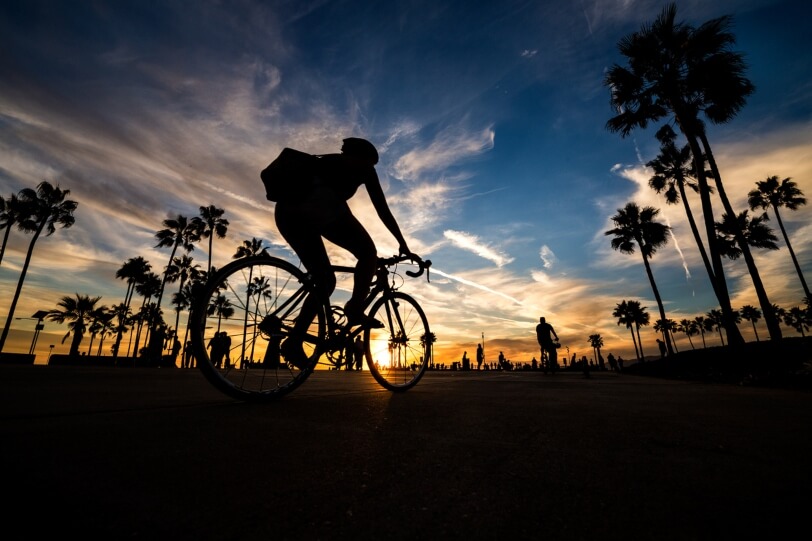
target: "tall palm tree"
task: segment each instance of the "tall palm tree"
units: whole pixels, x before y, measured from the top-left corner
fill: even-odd
[[[251,257],[265,251],[262,240],[253,237],[249,240],[244,240],[232,257],[234,259],[238,259]],[[249,267],[248,287],[246,293],[246,297],[244,319],[242,349],[241,353],[243,361],[245,358],[245,348],[247,333],[248,316],[250,312],[250,300],[252,293],[253,267]],[[251,359],[253,360],[253,348],[254,339],[252,343]]]
[[[593,347],[593,353],[597,362],[600,364],[600,368],[603,369],[604,367],[602,363],[601,364],[602,357],[600,353],[600,349],[604,346],[604,340],[600,334],[593,334],[588,337],[589,344]]]
[[[225,295],[218,294],[211,302],[207,309],[207,315],[211,316],[216,315],[218,316],[217,332],[220,332],[222,319],[228,319],[232,317],[235,311],[231,302]]]
[[[36,242],[44,230],[47,236],[53,235],[58,224],[62,229],[72,227],[75,221],[73,214],[79,203],[65,198],[70,194],[70,190],[63,190],[44,181],[37,186],[36,190],[28,188],[19,191],[19,199],[23,201],[30,212],[27,218],[19,224],[22,229],[33,233],[10,307],[2,334],[0,338],[0,353],[3,350],[18,301],[20,296],[27,271],[30,264]]]
[[[715,331],[719,332],[719,333],[722,346],[726,345],[725,344],[723,335],[720,330],[724,327],[724,323],[721,310],[717,309],[713,309],[706,313],[705,317]]]
[[[166,281],[169,283],[179,282],[178,292],[173,296],[172,303],[175,307],[176,314],[175,331],[178,332],[179,320],[181,311],[189,305],[185,302],[178,302],[189,300],[184,298],[182,292],[187,281],[197,279],[201,272],[198,266],[190,256],[184,254],[179,257],[175,257],[167,269],[167,276]]]
[[[200,216],[192,218],[192,223],[200,238],[208,238],[208,259],[207,272],[211,273],[212,263],[212,255],[213,239],[215,235],[219,238],[225,238],[228,229],[229,221],[222,217],[225,211],[224,209],[218,208],[213,205],[199,207]]]
[[[684,333],[688,339],[692,350],[696,348],[695,347],[692,341],[691,336],[695,335],[699,333],[697,321],[682,318],[677,327],[679,331]]]
[[[805,337],[805,331],[808,332],[810,327],[812,324],[812,317],[810,317],[809,311],[798,306],[795,306],[786,311],[784,317],[784,321],[786,325],[791,327],[801,334],[802,337]]]
[[[629,304],[625,299],[616,305],[612,315],[618,319],[617,324],[619,325],[623,324],[629,329],[632,337],[635,350],[636,357],[639,361],[641,357],[638,348],[637,341],[635,337],[635,333],[633,328],[634,322],[631,311],[629,307]]]
[[[751,322],[757,341],[760,341],[758,335],[756,326],[756,322],[760,319],[762,314],[759,309],[751,305],[746,305],[741,308],[740,313],[742,318],[746,320]]]
[[[764,223],[767,219],[766,214],[759,216],[748,217],[748,211],[745,210],[734,219],[727,213],[723,215],[722,221],[716,223],[717,234],[719,238],[719,245],[724,256],[734,260],[743,255],[743,247],[738,239],[743,238],[746,245],[769,250],[778,250],[777,238],[772,232],[771,228]],[[743,236],[739,237],[735,235],[734,230],[743,231]]]
[[[789,178],[779,181],[778,176],[771,176],[764,180],[756,182],[757,189],[748,192],[748,203],[751,210],[772,208],[779,226],[804,290],[805,297],[812,297],[808,286],[804,278],[800,265],[790,242],[779,211],[779,207],[784,207],[790,210],[796,210],[807,203],[803,196],[803,192],[798,188],[796,183]]]
[[[159,294],[161,286],[161,277],[152,272],[148,272],[139,283],[136,283],[135,288],[136,292],[143,297],[141,306],[136,317],[138,322],[133,352],[137,357],[141,334],[144,323],[148,323],[152,320],[148,316],[155,312],[150,307],[152,298]]]
[[[713,19],[696,28],[676,21],[676,7],[674,3],[666,5],[653,24],[641,26],[641,30],[621,39],[618,45],[621,54],[628,59],[629,68],[613,65],[607,73],[604,83],[612,89],[611,100],[619,113],[607,122],[607,129],[626,137],[634,128],[645,128],[651,123],[666,119],[673,122],[685,136],[693,156],[713,274],[709,276],[720,304],[729,343],[739,345],[744,342],[732,319],[732,310],[720,252],[716,245],[713,208],[703,162],[706,155],[716,180],[716,186],[725,207],[732,214],[711,153],[700,114],[714,123],[723,123],[733,119],[755,88],[744,76],[745,66],[742,55],[730,50],[736,39],[728,30],[732,21],[729,16]],[[705,153],[700,146],[700,141],[705,145]]]
[[[20,200],[16,194],[12,194],[7,199],[0,196],[0,229],[5,229],[3,236],[2,245],[0,245],[0,263],[2,263],[6,246],[11,230],[15,225],[19,228],[24,230],[22,225],[30,214],[30,207]]]
[[[639,301],[629,301],[628,306],[629,312],[633,322],[637,335],[637,339],[640,350],[640,361],[645,360],[640,333],[640,328],[649,325],[650,321],[650,314],[646,311],[646,307],[642,307]]]
[[[616,215],[611,218],[616,227],[604,233],[614,237],[611,241],[612,248],[621,252],[630,254],[635,252],[635,246],[639,247],[643,260],[645,269],[657,303],[661,320],[667,320],[664,307],[648,260],[655,254],[657,249],[667,243],[670,232],[670,228],[666,225],[656,221],[659,210],[652,207],[645,207],[641,209],[635,202],[630,202],[622,209],[618,209]],[[666,334],[666,345],[669,356],[674,353],[670,337]]]
[[[768,296],[754,264],[750,247],[778,250],[777,239],[765,222],[767,218],[766,214],[749,218],[747,209],[737,215],[726,213],[722,216],[722,221],[714,223],[717,230],[717,244],[723,256],[734,260],[743,257],[751,270],[750,275],[767,325],[768,331],[772,340],[780,340],[781,334],[777,319],[773,313]]]
[[[111,306],[110,311],[113,315],[115,321],[115,325],[113,329],[116,335],[116,339],[111,349],[114,358],[118,357],[119,352],[123,336],[129,329],[133,321],[132,317],[132,313],[129,306],[124,302]]]
[[[57,304],[62,309],[55,309],[48,312],[46,318],[60,324],[68,322],[68,332],[62,342],[72,333],[73,337],[69,351],[69,355],[79,355],[79,348],[89,321],[96,306],[101,297],[91,297],[87,295],[80,295],[77,293],[75,297],[63,296]]]
[[[116,328],[116,341],[112,349],[114,357],[117,357],[120,350],[120,346],[123,334],[127,328],[127,322],[131,316],[130,309],[132,297],[136,290],[136,285],[144,283],[151,270],[151,265],[141,256],[128,259],[116,273],[116,278],[126,280],[127,286],[124,300],[122,304],[117,310],[117,316],[118,324]]]
[[[703,348],[707,348],[705,337],[705,331],[713,332],[713,323],[702,315],[694,317],[694,322],[696,323],[697,329],[701,336],[703,343]]]
[[[686,186],[697,193],[699,188],[694,171],[695,166],[689,145],[685,145],[680,149],[675,145],[676,134],[670,125],[665,125],[655,134],[661,145],[660,154],[653,160],[649,161],[646,165],[652,169],[654,174],[649,180],[649,186],[659,194],[664,194],[667,204],[676,204],[682,201],[689,224],[701,257],[709,277],[713,276],[713,269],[686,194]],[[717,285],[711,279],[711,284],[714,289]]]
[[[91,355],[93,345],[96,335],[102,332],[112,318],[109,314],[109,308],[105,305],[94,307],[89,316],[90,325],[87,327],[90,334],[90,341],[87,352],[87,355]]]
[[[675,321],[671,319],[660,319],[655,322],[653,328],[656,332],[660,332],[667,342],[671,341],[674,352],[678,353],[676,345],[676,341],[673,334],[677,326]]]
[[[200,233],[194,225],[186,216],[178,215],[173,218],[167,218],[163,222],[164,229],[158,231],[155,236],[158,241],[157,247],[171,247],[171,251],[168,263],[163,276],[157,298],[156,305],[159,313],[168,275],[168,270],[175,257],[177,251],[179,247],[184,249],[188,253],[194,249],[194,243],[200,240]],[[156,326],[160,323],[159,318],[151,322],[151,326]]]

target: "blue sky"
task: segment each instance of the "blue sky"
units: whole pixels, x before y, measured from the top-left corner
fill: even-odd
[[[665,3],[645,0],[505,1],[496,2],[412,1],[56,2],[4,1],[0,11],[0,189],[4,196],[46,180],[66,188],[79,203],[74,227],[39,241],[16,317],[54,307],[63,294],[102,295],[104,304],[120,303],[126,286],[113,275],[127,258],[141,255],[161,270],[169,253],[155,248],[154,234],[168,214],[196,215],[201,204],[224,207],[231,224],[227,238],[214,243],[214,265],[224,265],[244,238],[263,237],[276,255],[294,257],[277,234],[258,174],[284,145],[316,153],[338,152],[342,138],[353,135],[371,139],[381,151],[379,171],[389,202],[413,249],[435,262],[431,283],[411,281],[404,287],[424,303],[446,363],[472,352],[484,331],[489,358],[501,351],[518,362],[537,354],[533,327],[542,314],[553,323],[569,353],[592,355],[586,337],[600,332],[609,351],[633,358],[631,340],[610,314],[621,299],[640,300],[655,317],[656,307],[639,255],[613,253],[603,232],[611,227],[610,217],[629,201],[656,206],[674,230],[674,240],[651,261],[669,317],[677,320],[705,313],[716,306],[681,207],[668,206],[646,186],[650,173],[643,165],[658,153],[652,130],[622,138],[603,127],[613,113],[603,79],[606,68],[623,61],[616,49],[617,40],[656,18]],[[733,15],[738,50],[744,52],[756,91],[740,115],[729,124],[708,129],[727,189],[737,211],[746,209],[746,193],[767,176],[792,177],[807,195],[812,195],[812,45],[808,25],[812,10],[805,1],[679,1],[677,18],[695,24],[726,14]],[[783,242],[781,251],[756,256],[771,301],[787,307],[799,304],[802,292]],[[0,270],[0,319],[6,314],[29,238],[15,232]],[[812,269],[810,205],[782,215],[807,275]],[[361,191],[350,203],[385,255],[397,248]],[[728,272],[734,307],[758,303],[742,262],[730,262]],[[13,326],[18,351],[27,350],[32,322],[20,321]],[[59,342],[65,330],[47,322],[39,351]],[[653,354],[655,332],[644,333],[645,348]],[[349,255],[335,250],[335,262],[352,262]],[[205,245],[190,254],[205,263]]]

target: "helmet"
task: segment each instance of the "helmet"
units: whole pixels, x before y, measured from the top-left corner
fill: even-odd
[[[364,139],[351,137],[343,140],[342,152],[356,156],[369,162],[373,166],[378,163],[378,152],[372,143]]]

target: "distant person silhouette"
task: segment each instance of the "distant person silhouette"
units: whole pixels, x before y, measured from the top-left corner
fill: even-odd
[[[609,365],[610,370],[613,371],[617,371],[618,367],[617,362],[613,354],[610,352],[607,357],[607,361]]]
[[[484,361],[484,353],[483,348],[481,342],[477,347],[476,354],[477,370],[480,370]]]
[[[183,353],[183,364],[184,368],[189,368],[194,367],[194,364],[192,348],[192,343],[190,340],[186,342]]]
[[[666,345],[662,340],[658,339],[655,341],[657,342],[661,357],[661,359],[664,359],[667,354],[667,349]]]
[[[308,361],[302,346],[306,330],[317,314],[320,304],[328,301],[336,286],[336,277],[325,248],[323,238],[350,252],[357,260],[351,297],[344,307],[350,325],[380,326],[373,320],[369,321],[363,313],[362,303],[369,290],[377,265],[377,252],[372,238],[352,213],[347,202],[363,184],[379,218],[396,240],[401,254],[420,259],[411,252],[387,203],[375,167],[378,162],[378,152],[371,142],[358,138],[343,139],[342,153],[314,156],[306,162],[307,171],[296,179],[296,185],[288,187],[276,196],[275,219],[279,232],[298,256],[306,269],[314,278],[319,298],[310,295],[306,300],[289,336],[281,345],[282,353],[289,362],[301,367]],[[267,190],[269,180],[273,174],[273,162],[261,175]]]
[[[539,345],[543,356],[546,351],[547,355],[547,363],[552,371],[557,367],[557,350],[559,338],[551,324],[547,323],[545,317],[539,317],[539,323],[536,327],[537,339]],[[555,336],[555,342],[553,339]]]
[[[362,370],[364,353],[365,348],[364,343],[361,336],[357,336],[354,342],[353,349],[353,359],[354,357],[355,370],[359,371]]]
[[[180,351],[182,346],[180,341],[178,339],[176,335],[173,340],[172,353],[172,357],[173,363],[177,363],[178,355]]]
[[[470,361],[467,355],[467,351],[464,351],[463,355],[461,360],[462,370],[470,370]]]

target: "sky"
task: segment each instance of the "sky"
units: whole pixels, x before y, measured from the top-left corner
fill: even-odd
[[[88,1],[6,0],[0,6],[0,194],[6,196],[45,180],[70,191],[70,198],[79,202],[74,226],[38,240],[15,318],[54,308],[61,296],[98,295],[109,306],[123,301],[126,285],[114,275],[128,258],[143,256],[159,271],[167,264],[170,250],[156,247],[155,234],[169,215],[195,216],[207,204],[224,208],[230,224],[226,239],[215,239],[212,256],[215,267],[226,264],[244,239],[262,238],[272,254],[297,261],[275,229],[273,203],[266,201],[258,173],[286,146],[318,154],[338,152],[345,136],[366,137],[380,149],[378,172],[389,203],[413,251],[433,261],[431,280],[406,280],[402,288],[422,302],[437,340],[436,361],[450,363],[473,353],[484,335],[487,362],[500,352],[517,363],[539,355],[534,326],[544,315],[561,338],[562,354],[593,357],[588,335],[601,334],[606,354],[635,357],[630,335],[611,314],[621,300],[639,300],[656,321],[657,307],[638,252],[628,255],[613,251],[605,231],[612,228],[611,217],[629,201],[660,208],[660,219],[672,227],[673,238],[650,261],[669,319],[693,318],[717,307],[681,205],[669,205],[647,186],[651,172],[644,164],[657,156],[656,126],[624,138],[604,128],[613,111],[603,77],[612,64],[626,65],[616,46],[620,39],[656,19],[666,2],[647,0],[464,1],[460,0],[336,1]],[[677,19],[695,25],[723,15],[732,15],[737,51],[744,53],[755,92],[735,120],[707,128],[728,194],[736,211],[747,210],[746,193],[767,176],[791,177],[809,198],[812,194],[812,7],[806,1],[739,0],[679,1]],[[771,302],[787,308],[801,304],[803,292],[782,239],[779,251],[754,253]],[[0,324],[4,323],[30,238],[13,230],[0,271]],[[812,278],[812,204],[781,214],[808,281]],[[384,255],[395,254],[398,245],[376,217],[363,187],[349,203]],[[758,303],[743,260],[725,263],[734,308]],[[37,343],[37,363],[45,363],[48,352],[67,353],[66,328],[48,321]],[[35,321],[14,320],[6,351],[28,352]],[[644,353],[654,355],[656,334],[650,327],[642,329]],[[352,265],[352,256],[330,245],[333,262]],[[205,266],[208,248],[201,244],[190,255]],[[746,321],[740,328],[748,341],[756,338]],[[677,349],[691,349],[688,339],[679,334]],[[707,335],[707,346],[719,344],[718,335]],[[761,338],[768,336],[762,319],[757,326]],[[701,216],[698,199],[692,199],[695,215]]]

